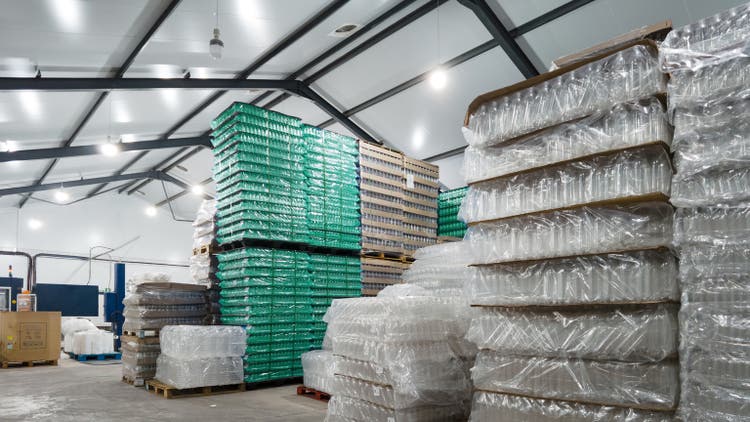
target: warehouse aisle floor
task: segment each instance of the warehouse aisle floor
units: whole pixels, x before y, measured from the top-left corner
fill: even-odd
[[[40,366],[32,368],[18,368],[0,369],[0,421],[13,421],[196,421],[208,422],[231,421],[270,421],[308,422],[324,421],[326,405],[311,399],[297,396],[295,385],[232,394],[167,400],[146,391],[121,382],[121,368],[119,364],[107,365],[82,364],[65,357],[58,367]]]

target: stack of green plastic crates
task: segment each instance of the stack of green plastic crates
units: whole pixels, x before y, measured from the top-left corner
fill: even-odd
[[[323,317],[333,299],[339,298],[356,297],[361,296],[361,273],[360,258],[356,256],[341,256],[311,253],[309,265],[312,282],[312,304],[314,325],[313,326],[313,336],[316,349],[321,347],[327,325],[323,321]]]
[[[245,382],[257,382],[302,376],[301,354],[319,346],[319,341],[313,331],[314,325],[312,281],[310,269],[310,256],[307,252],[257,248],[242,248],[218,254],[218,277],[222,289],[220,302],[223,324],[247,326],[247,346],[244,360]]]
[[[438,236],[463,237],[467,227],[462,221],[458,220],[458,213],[461,203],[467,192],[468,187],[464,187],[439,193],[438,204]]]
[[[360,223],[359,190],[357,179],[358,148],[356,139],[310,126],[303,125],[304,137],[307,151],[304,170],[307,186],[307,218],[309,233],[309,243],[313,245],[344,249],[359,250],[361,235]]]
[[[252,239],[306,242],[308,238],[306,219],[306,188],[303,162],[305,150],[302,125],[299,119],[246,104],[234,103],[217,117],[211,124],[215,159],[213,177],[216,182],[217,194],[217,239],[220,244]]]

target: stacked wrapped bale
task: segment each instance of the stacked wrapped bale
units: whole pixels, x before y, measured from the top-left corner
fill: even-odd
[[[244,365],[246,382],[257,382],[302,376],[301,354],[314,348],[312,294],[312,285],[309,268],[309,256],[306,252],[256,248],[245,248],[224,252],[218,255],[219,269],[217,276],[220,280],[222,323],[227,324],[245,326],[247,331],[247,344]]]
[[[750,324],[750,267],[748,259],[750,255],[750,143],[750,99],[747,91],[750,68],[747,53],[750,28],[750,5],[746,4],[673,31],[665,39],[661,56],[663,68],[670,73],[669,100],[675,129],[673,145],[676,170],[672,188],[672,203],[678,207],[674,238],[680,252],[680,279],[682,287],[681,328],[681,353],[682,391],[679,414],[685,420],[718,421],[750,419],[750,334],[747,328]]]
[[[154,377],[156,370],[156,362],[160,349],[158,338],[158,331],[168,325],[190,324],[195,325],[204,324],[208,317],[205,286],[164,282],[148,282],[137,285],[133,293],[124,299],[124,317],[122,345],[123,378],[139,386],[144,381]]]
[[[435,244],[437,240],[438,216],[439,167],[423,161],[403,156],[404,185],[403,192],[404,196],[403,253],[411,257],[418,248]]]
[[[314,350],[303,354],[301,360],[304,373],[303,378],[303,382],[305,387],[329,394],[333,391],[334,369],[335,358],[330,350]]]
[[[360,250],[360,230],[359,191],[357,177],[358,149],[356,140],[336,133],[309,126],[303,124],[304,138],[307,154],[305,158],[305,175],[307,186],[307,218],[311,245],[342,249]]]
[[[460,331],[460,323],[455,317],[458,304],[454,300],[432,297],[380,297],[335,300],[327,313],[328,335],[332,343],[332,351],[335,356],[334,369],[333,395],[328,408],[328,421],[366,421],[379,420],[412,421],[461,420],[467,414],[471,388],[464,362],[455,351]]]
[[[673,210],[668,203],[672,166],[667,149],[672,137],[662,103],[655,96],[665,91],[665,78],[659,73],[656,47],[650,41],[641,41],[484,96],[471,105],[466,133],[469,146],[465,166],[469,188],[459,215],[469,226],[466,235],[475,267],[467,281],[468,300],[481,311],[472,321],[467,337],[480,348],[472,374],[475,391],[471,416],[472,421],[623,420],[671,421],[679,390],[677,355],[677,264],[670,250]]]
[[[211,122],[215,161],[213,175],[217,187],[217,241],[221,245],[250,240],[269,240],[306,242],[308,238],[306,219],[306,192],[303,159],[305,150],[302,138],[302,127],[299,119],[243,103],[234,103]]]
[[[458,212],[462,201],[465,196],[468,189],[467,187],[459,188],[440,192],[438,199],[438,236],[449,238],[463,238],[466,228],[466,224],[462,221],[458,219]]]
[[[311,285],[311,303],[313,312],[312,339],[314,348],[321,348],[327,326],[323,318],[332,301],[338,298],[359,297],[362,292],[360,258],[356,256],[343,256],[309,253],[309,266]]]
[[[184,326],[167,326],[160,332],[161,353],[157,361],[156,379],[165,384],[180,389],[238,384],[243,383],[243,371],[242,358],[245,347],[245,331],[242,327],[220,326]]]
[[[190,272],[194,282],[206,286],[206,293],[210,319],[207,323],[213,325],[220,324],[220,315],[219,300],[220,288],[215,274],[217,270],[215,229],[216,200],[203,200],[198,210],[196,218],[192,224],[194,228],[193,254],[190,259]]]

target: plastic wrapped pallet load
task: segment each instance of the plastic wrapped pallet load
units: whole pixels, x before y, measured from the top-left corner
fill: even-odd
[[[332,385],[334,378],[334,365],[335,359],[332,353],[327,350],[316,350],[304,353],[301,356],[303,371],[303,385],[321,392],[329,393],[332,389]]]
[[[381,416],[397,421],[428,421],[440,414],[445,420],[461,419],[467,413],[470,390],[466,364],[454,350],[459,339],[460,323],[456,318],[456,301],[432,297],[379,297],[373,298],[335,300],[326,315],[329,336],[332,340],[332,351],[335,356],[334,369],[333,398],[329,407],[328,420],[369,420]]]
[[[80,318],[63,318],[61,325],[61,333],[63,337],[63,350],[67,353],[73,353],[74,345],[74,336],[76,332],[97,330],[96,326],[88,319]]]
[[[245,331],[242,327],[222,326],[167,326],[160,332],[161,354],[157,360],[156,378],[161,382],[179,389],[237,384],[243,382],[243,369],[242,356],[244,352],[246,338]]]
[[[114,353],[114,344],[113,333],[97,329],[97,330],[82,331],[76,332],[73,336],[73,342],[72,353],[76,355],[94,355],[110,353]]]
[[[125,320],[123,327],[123,331],[157,330],[167,325],[186,324],[203,324],[207,314],[205,287],[196,285],[173,283],[154,283],[150,282],[138,285],[134,293],[124,299],[125,311],[124,309]]]

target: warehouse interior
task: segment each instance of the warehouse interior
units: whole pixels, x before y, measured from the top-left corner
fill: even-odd
[[[750,421],[750,204],[749,49],[750,4],[739,0],[195,0],[0,0],[0,270],[0,352],[0,421],[204,420],[301,421]]]

